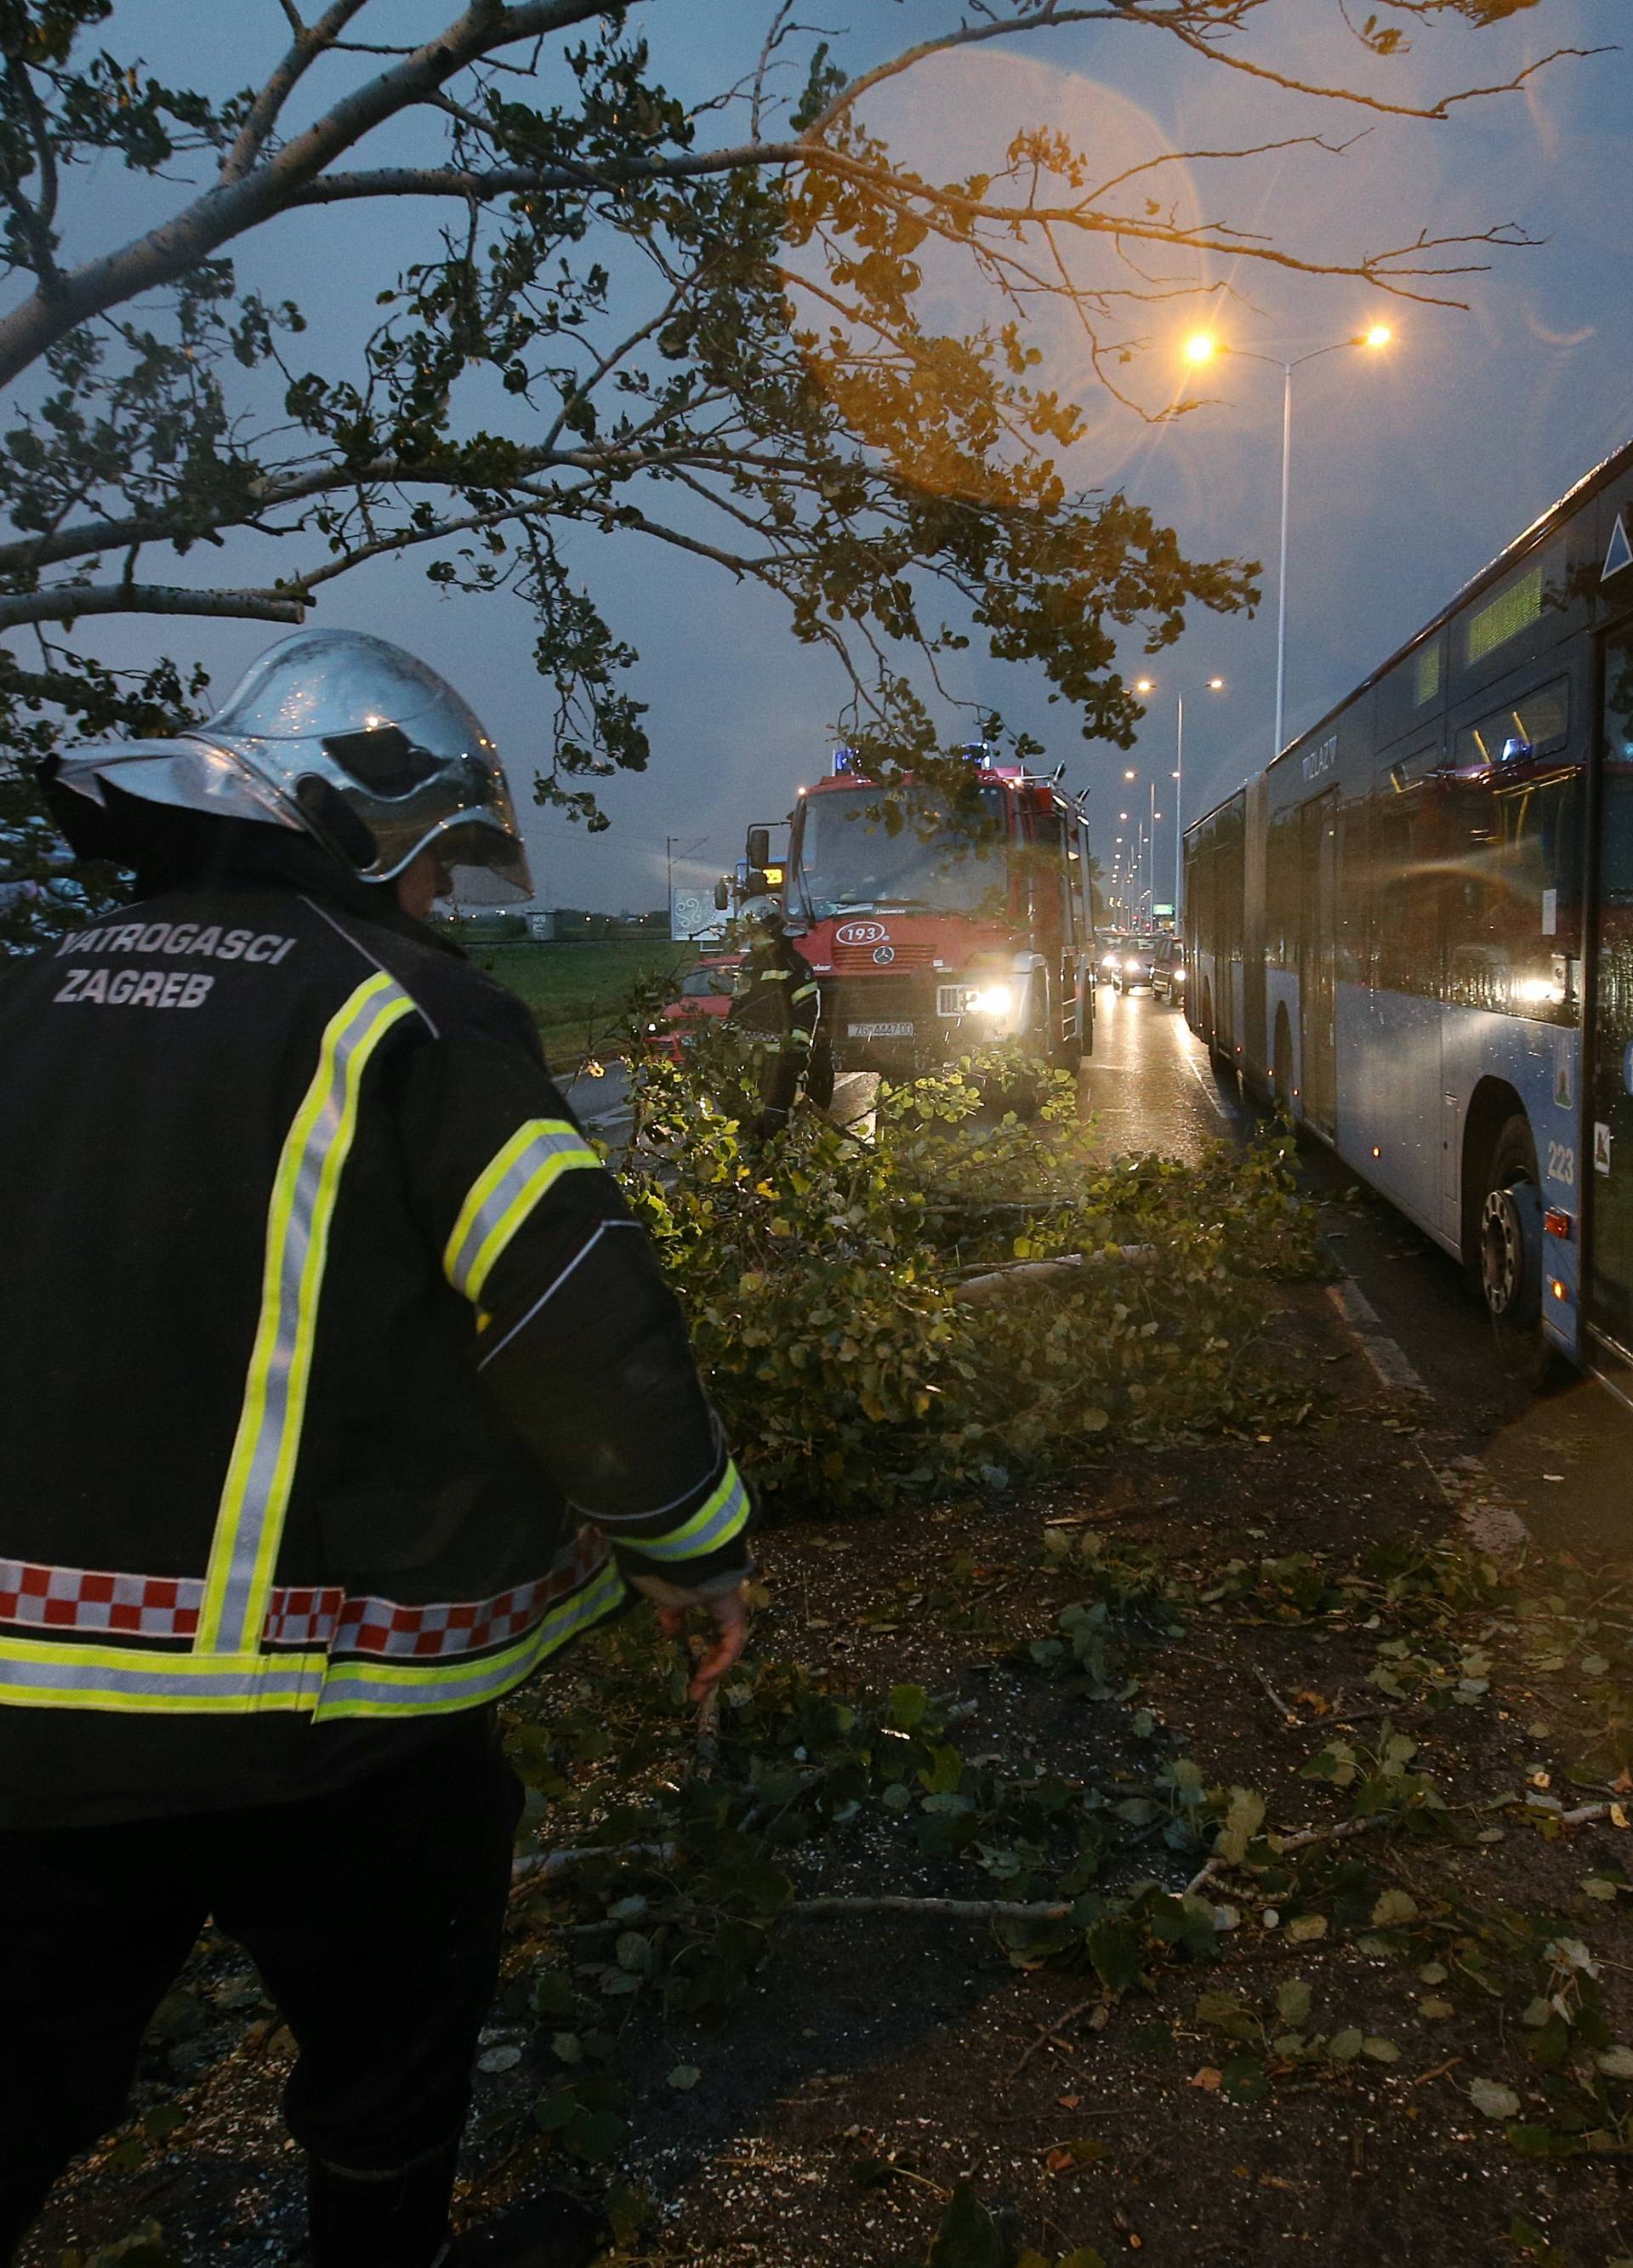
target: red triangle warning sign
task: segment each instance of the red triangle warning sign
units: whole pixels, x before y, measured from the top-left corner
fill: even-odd
[[[1619,512],[1611,536],[1602,571],[1601,581],[1607,581],[1633,564],[1633,541],[1629,541],[1626,522],[1626,513]]]

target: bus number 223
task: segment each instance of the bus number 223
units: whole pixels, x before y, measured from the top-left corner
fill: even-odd
[[[1574,1148],[1550,1141],[1548,1147],[1548,1176],[1569,1186],[1574,1186],[1575,1175],[1575,1156]]]

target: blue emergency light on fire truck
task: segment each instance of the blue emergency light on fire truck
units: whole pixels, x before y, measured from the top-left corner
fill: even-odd
[[[985,741],[957,750],[980,770],[980,786],[973,803],[910,775],[885,786],[863,776],[857,752],[842,745],[833,749],[829,775],[798,792],[779,881],[788,926],[816,972],[822,992],[822,1028],[837,1069],[901,1070],[1010,1039],[1056,1064],[1075,1064],[1092,1042],[1092,986],[1087,820],[1081,802]],[[777,873],[768,827],[750,828],[739,877],[747,883]]]

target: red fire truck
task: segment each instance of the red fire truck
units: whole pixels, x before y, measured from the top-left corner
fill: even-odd
[[[750,828],[738,890],[779,889],[790,932],[818,976],[822,995],[822,1027],[836,1070],[901,1071],[1012,1037],[1041,1059],[1073,1067],[1092,1043],[1093,990],[1087,825],[1082,804],[986,744],[965,752],[980,774],[975,811],[955,810],[945,789],[910,782],[886,789],[856,776],[847,749],[835,750],[830,776],[798,793],[784,859],[773,861],[769,828]]]

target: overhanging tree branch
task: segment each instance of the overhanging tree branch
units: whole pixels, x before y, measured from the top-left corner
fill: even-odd
[[[53,591],[0,597],[0,630],[44,622],[71,622],[85,616],[125,614],[232,618],[300,624],[305,615],[301,601],[269,593],[249,591],[200,591],[172,586],[121,583],[99,585],[60,585]]]
[[[933,757],[942,656],[979,637],[995,658],[1033,667],[1089,737],[1126,746],[1139,714],[1117,666],[1120,637],[1166,646],[1196,606],[1232,612],[1255,603],[1254,567],[1197,560],[1129,497],[1092,493],[1085,412],[1049,375],[1042,311],[1066,309],[1104,390],[1147,416],[1126,370],[1145,309],[1252,262],[1295,282],[1338,276],[1432,304],[1515,232],[1436,232],[1379,253],[1300,233],[1244,236],[1222,202],[1195,221],[1147,194],[1163,166],[1250,164],[1297,146],[1339,157],[1354,144],[1308,131],[1291,102],[1356,100],[1399,118],[1443,118],[1450,105],[1379,101],[1387,86],[1297,87],[1261,75],[1239,35],[1320,0],[924,0],[948,31],[846,79],[789,0],[764,0],[745,57],[714,95],[670,93],[614,0],[455,0],[435,38],[390,47],[385,0],[281,0],[290,39],[258,90],[167,89],[123,58],[31,65],[44,114],[32,123],[22,87],[0,77],[0,150],[14,193],[1,251],[29,293],[0,319],[0,384],[47,362],[15,406],[1,456],[0,631],[119,612],[297,622],[308,598],[409,555],[459,601],[503,591],[530,610],[563,777],[644,764],[648,742],[624,676],[636,658],[595,603],[600,535],[640,536],[780,593],[794,639],[834,658],[874,738]],[[1236,69],[1269,119],[1238,148],[1100,158],[1092,126],[1076,144],[1046,115],[960,180],[924,179],[866,128],[867,94],[952,49],[1113,23],[1195,38],[1188,53]],[[326,209],[385,199],[414,227],[438,202],[459,217],[423,227],[361,349],[295,348],[302,317],[235,278],[235,247],[273,219],[297,217],[315,247],[344,225]],[[61,719],[0,659],[0,749],[40,754],[77,719],[145,732],[187,711],[188,677],[166,662],[130,688],[62,645],[51,663]],[[109,152],[152,181],[202,158],[209,174],[159,225],[103,256],[77,261],[55,246],[55,170]],[[985,297],[956,335],[939,313],[949,262]],[[778,129],[771,73],[804,42],[805,88]],[[1483,0],[1412,0],[1413,22],[1477,20]],[[137,576],[160,545],[199,588]],[[285,121],[325,70],[321,114],[291,134]]]
[[[234,144],[222,164],[219,178],[225,184],[245,176],[260,155],[290,94],[313,63],[333,45],[349,21],[367,4],[367,0],[336,0],[317,24],[308,26],[290,9],[294,43],[256,97]]]

